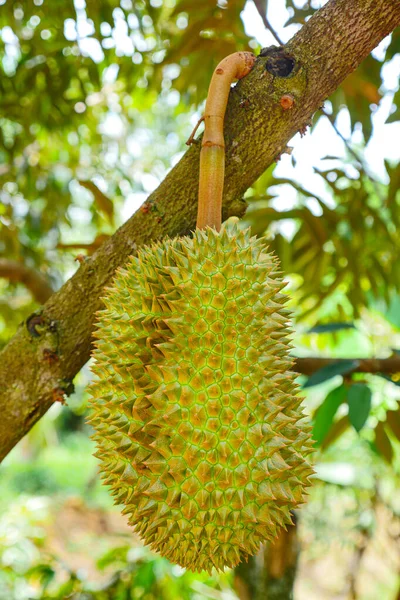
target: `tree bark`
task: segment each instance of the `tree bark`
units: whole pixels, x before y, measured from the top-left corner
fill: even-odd
[[[388,375],[400,373],[400,354],[395,354],[387,358],[341,358],[303,357],[297,357],[294,367],[294,370],[300,374],[310,376],[318,370],[331,364],[346,363],[353,360],[357,365],[348,374],[356,372],[359,373],[384,374]]]
[[[263,545],[259,553],[249,559],[248,563],[240,563],[235,569],[234,586],[240,600],[293,600],[293,589],[297,568],[298,556],[299,554],[296,523],[294,519],[294,525],[288,526],[287,530],[281,529],[277,537],[273,542]]]
[[[0,460],[13,447],[53,403],[71,390],[73,378],[89,358],[96,311],[100,308],[104,287],[109,284],[115,271],[140,246],[156,239],[189,233],[195,226],[199,164],[199,148],[197,144],[192,146],[147,201],[144,210],[139,211],[89,258],[81,264],[76,274],[47,301],[42,311],[21,325],[15,335],[0,355]],[[252,72],[238,84],[230,96],[225,124],[226,168],[223,217],[243,214],[246,206],[241,197],[245,191],[285,149],[290,138],[308,124],[313,113],[384,37],[400,24],[400,2],[396,0],[331,0],[309,20],[280,53],[262,52]],[[290,110],[284,110],[280,99],[289,93],[295,101]]]

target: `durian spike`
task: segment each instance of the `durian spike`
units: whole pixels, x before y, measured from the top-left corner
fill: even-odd
[[[210,84],[203,118],[205,126],[200,157],[200,169],[197,224],[197,228],[202,229],[208,226],[215,228],[218,232],[221,227],[222,198],[224,181],[225,157],[225,146],[223,133],[224,119],[231,84],[234,80],[243,78],[251,71],[255,61],[255,55],[249,52],[237,52],[226,57],[219,63],[214,72]]]

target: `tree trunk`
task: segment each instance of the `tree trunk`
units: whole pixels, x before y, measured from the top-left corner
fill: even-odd
[[[52,404],[71,391],[73,379],[90,356],[95,313],[100,308],[103,290],[110,282],[116,269],[140,246],[156,239],[189,233],[195,226],[199,164],[199,146],[194,144],[148,200],[145,210],[139,211],[89,258],[81,264],[77,272],[58,292],[51,296],[40,312],[21,325],[13,338],[0,354],[0,459],[4,457]],[[262,52],[252,72],[237,85],[230,97],[225,125],[226,165],[223,218],[231,214],[242,215],[246,207],[241,195],[285,149],[289,139],[308,124],[312,115],[325,100],[387,34],[400,24],[400,2],[396,0],[331,0],[315,14],[280,52]],[[294,103],[290,110],[284,110],[282,96],[291,95]]]
[[[298,552],[297,529],[295,521],[293,525],[288,527],[286,532],[283,528],[274,542],[264,545],[258,554],[250,559],[248,563],[242,562],[235,570],[235,588],[240,600],[293,600],[293,589],[297,568]]]

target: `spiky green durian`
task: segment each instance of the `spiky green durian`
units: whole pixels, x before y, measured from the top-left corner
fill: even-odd
[[[180,565],[193,570],[232,567],[258,550],[261,543],[274,538],[279,528],[291,522],[290,511],[303,501],[307,477],[313,472],[306,458],[312,450],[310,427],[304,423],[289,351],[286,299],[280,292],[284,286],[277,272],[277,258],[267,251],[266,239],[250,237],[249,230],[240,231],[234,219],[218,233],[214,229],[196,230],[193,237],[169,239],[142,249],[117,274],[104,299],[105,309],[99,312],[92,388],[92,420],[103,474],[118,504],[123,504],[130,523],[151,548]]]

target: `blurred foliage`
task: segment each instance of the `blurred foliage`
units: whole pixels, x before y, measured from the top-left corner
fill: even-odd
[[[27,438],[5,462],[0,481],[0,600],[114,600],[118,599],[169,600],[207,600],[235,600],[233,573],[193,574],[152,553],[132,534],[96,476],[96,463],[91,454],[92,444],[82,432],[62,433],[61,414],[69,409],[57,406],[35,429],[47,429],[47,440],[35,457],[31,456],[32,443]],[[300,600],[345,597],[349,578],[353,578],[369,592],[359,596],[368,599],[395,597],[397,576],[393,569],[393,561],[400,556],[397,539],[400,532],[400,506],[397,491],[399,483],[399,453],[397,448],[394,469],[384,465],[373,449],[366,430],[361,438],[355,431],[349,429],[344,436],[329,447],[317,462],[317,474],[309,501],[301,511],[300,530],[302,557],[297,585],[304,590],[295,595]],[[370,548],[370,559],[378,569],[371,572],[371,564],[354,564],[363,544]],[[331,576],[320,577],[327,560],[334,569]],[[50,441],[50,430],[57,436]],[[373,414],[378,414],[379,407],[377,403]],[[379,544],[386,544],[384,553]]]
[[[78,567],[71,551],[64,549],[61,556],[56,554],[52,546],[52,529],[55,516],[54,502],[43,496],[22,496],[0,518],[0,600],[63,600],[67,598],[74,600],[129,600],[133,599],[160,600],[198,600],[209,597],[224,600],[235,600],[236,596],[230,590],[231,574],[211,578],[208,574],[198,575],[184,570],[156,556],[136,542],[132,544],[132,537],[125,531],[104,531],[104,537],[108,537],[105,551],[91,526],[94,528],[93,509],[71,499],[65,501],[58,515],[68,519],[71,530],[76,527],[73,514],[80,515],[87,519],[85,548],[91,552],[92,565],[83,560],[86,567]],[[109,527],[104,511],[95,508]],[[79,553],[83,550],[76,546],[74,551]]]
[[[298,191],[298,205],[290,210],[283,211],[270,206],[271,196],[253,195],[254,203],[247,212],[246,219],[251,225],[255,233],[262,234],[274,223],[289,218],[297,224],[294,236],[290,239],[278,231],[271,241],[271,246],[280,257],[284,272],[297,274],[302,278],[298,300],[304,307],[301,317],[314,313],[328,297],[341,285],[353,308],[353,315],[358,316],[361,307],[369,305],[370,297],[383,298],[389,307],[392,295],[400,289],[399,271],[395,267],[398,260],[400,245],[396,230],[400,221],[400,203],[396,200],[397,188],[394,184],[387,186],[381,184],[374,186],[361,167],[353,164],[356,173],[351,178],[332,156],[321,162],[329,162],[333,166],[314,169],[330,190],[332,200],[330,204],[316,193],[311,192],[301,185],[288,179],[272,178],[271,185],[289,184]],[[400,174],[400,163],[394,168],[386,165],[392,181],[396,181]],[[313,205],[307,205],[308,198],[318,203],[318,215]],[[343,318],[343,310],[334,317]]]

